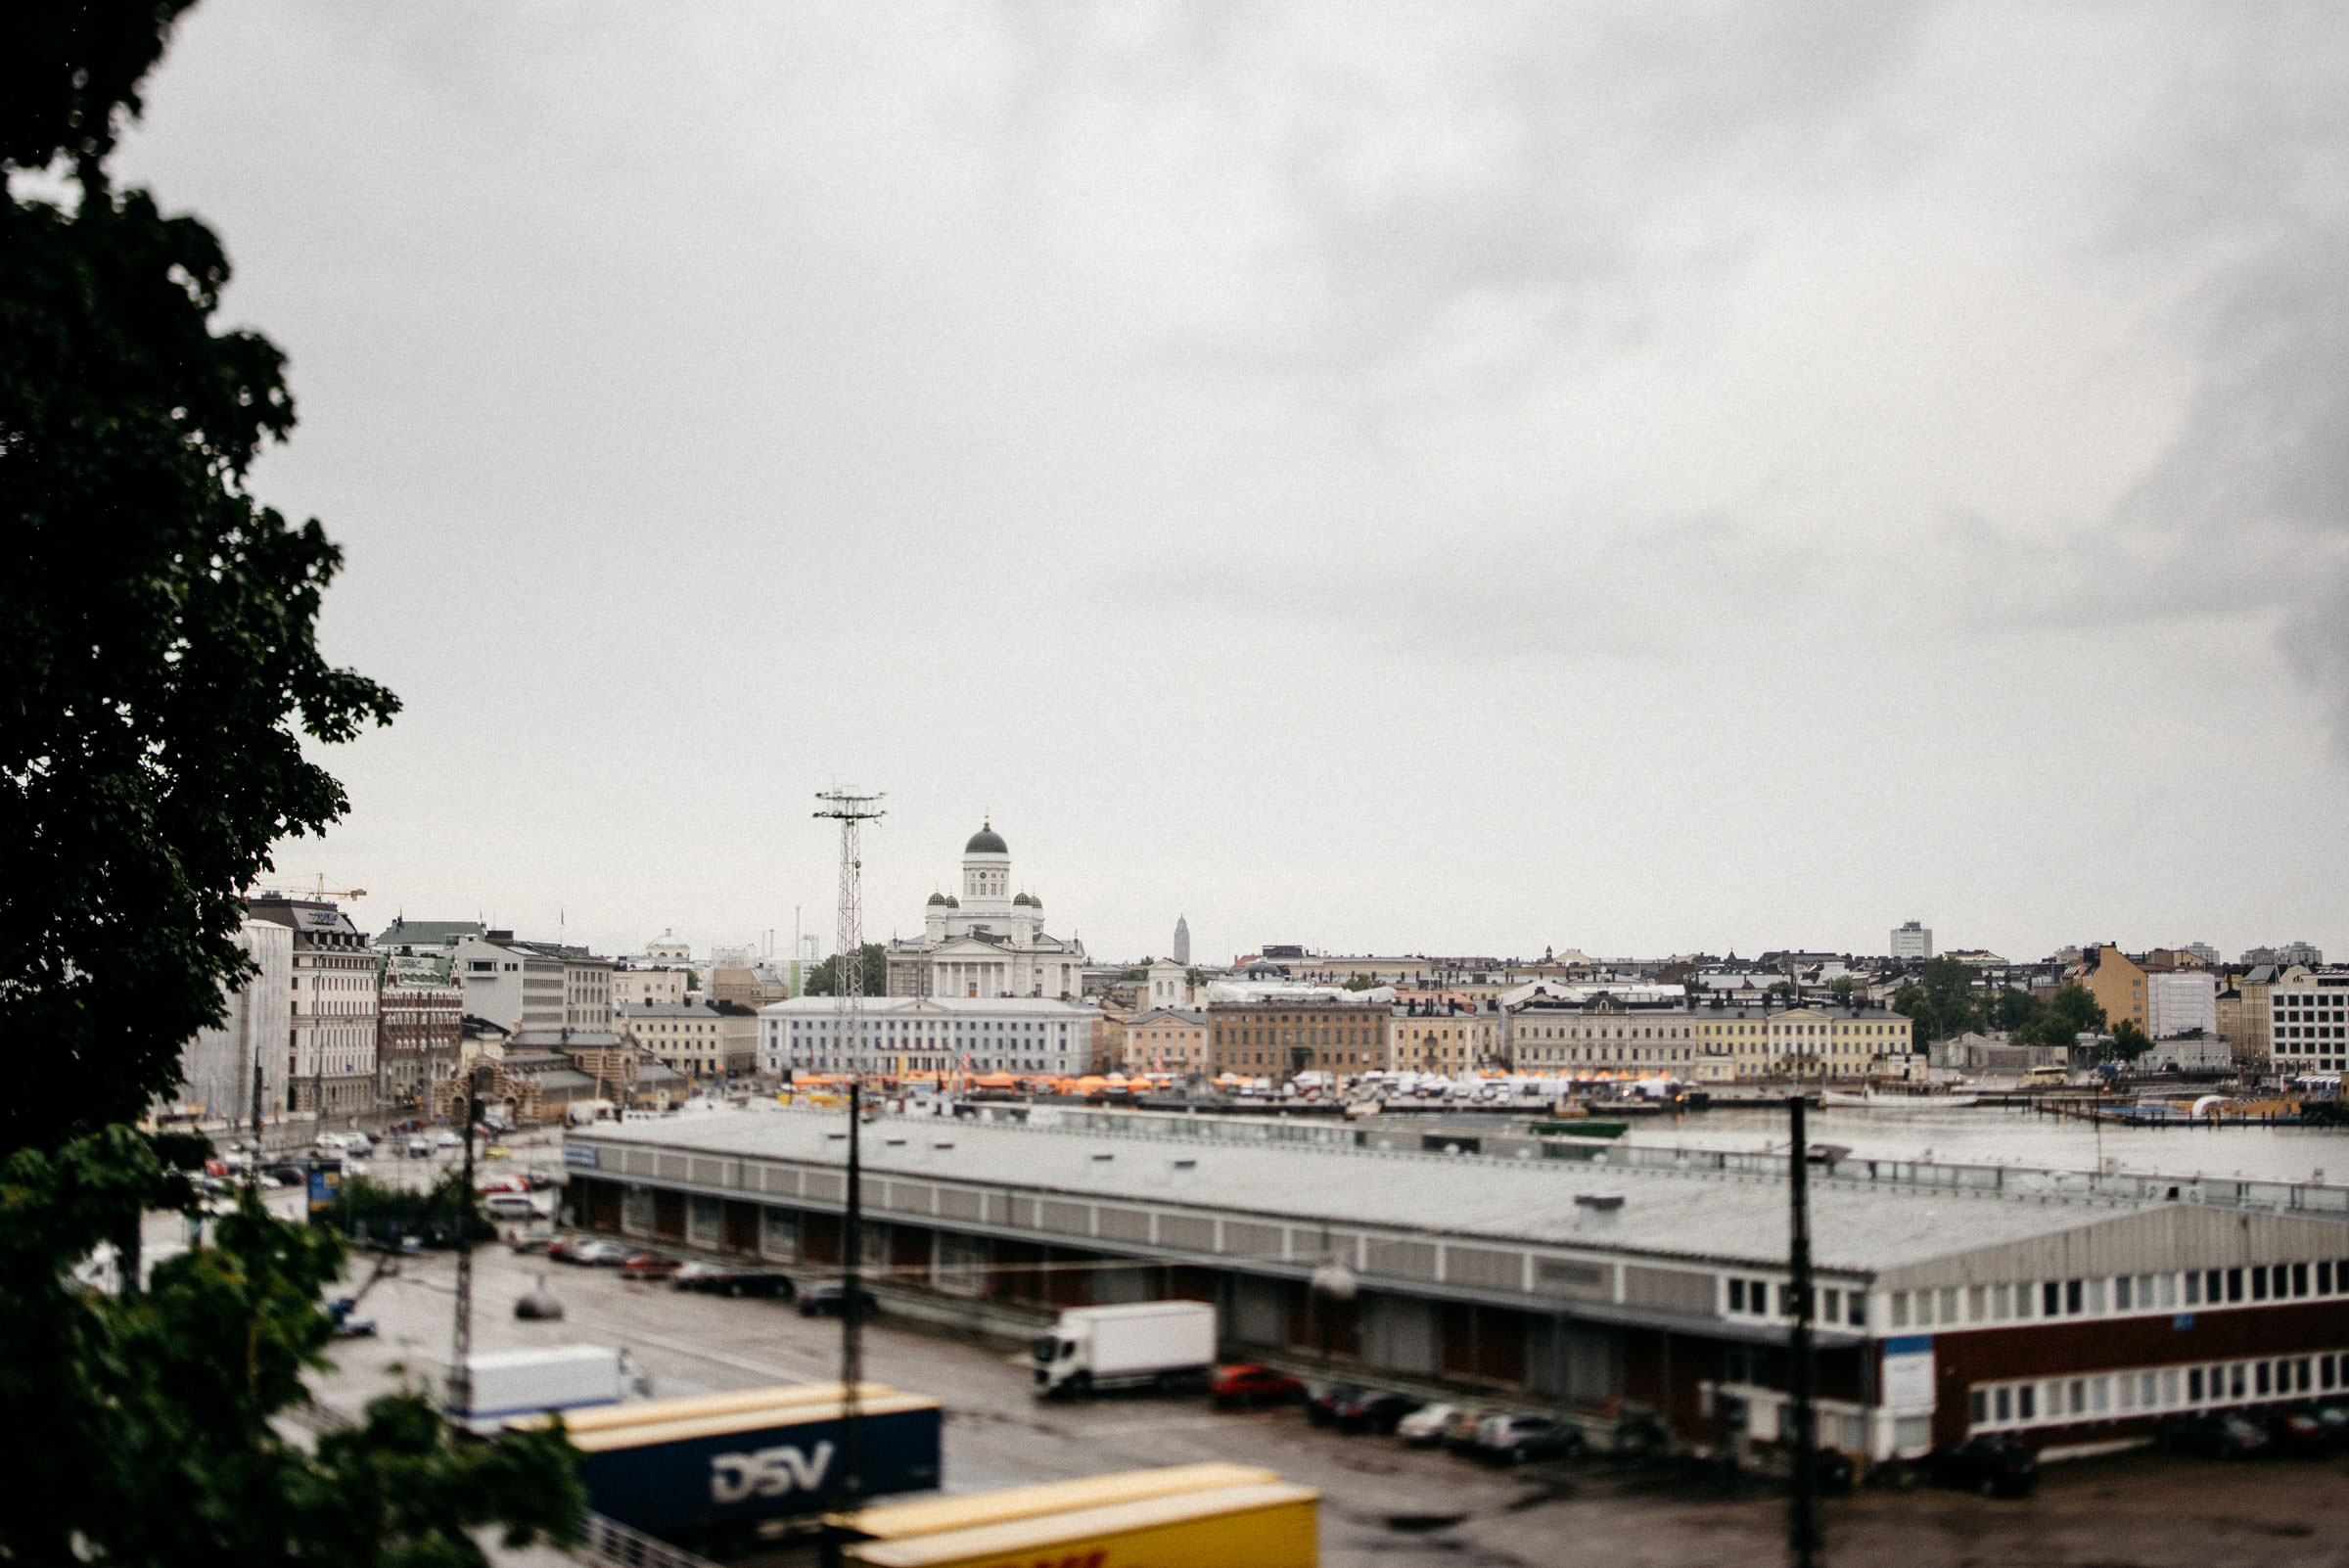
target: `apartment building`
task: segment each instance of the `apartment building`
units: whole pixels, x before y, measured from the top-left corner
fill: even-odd
[[[2247,970],[2217,997],[2215,1004],[2219,1033],[2228,1042],[2231,1059],[2239,1070],[2257,1074],[2269,1072],[2274,1060],[2274,1046],[2272,994],[2278,987],[2288,987],[2311,972],[2303,966],[2261,964]]]
[[[377,957],[356,926],[331,901],[262,895],[247,899],[248,918],[279,925],[291,933],[291,982],[285,1022],[288,1109],[325,1117],[346,1117],[374,1111],[378,1103],[378,1052],[380,1022],[380,971]]]
[[[378,1053],[385,1098],[390,1106],[419,1109],[431,1103],[431,1084],[454,1078],[460,1069],[464,992],[451,979],[407,978],[388,968],[381,992]]]
[[[688,969],[663,966],[651,968],[615,968],[610,981],[615,1016],[644,1005],[680,1005],[686,1000]]]
[[[226,1013],[220,1026],[201,1030],[183,1045],[180,1058],[180,1085],[176,1097],[157,1109],[207,1124],[228,1125],[249,1121],[254,1113],[255,1072],[259,1070],[259,1114],[265,1119],[281,1118],[287,1107],[291,1002],[296,990],[293,974],[293,932],[289,926],[248,915],[234,941],[258,969],[241,988],[225,992]]]
[[[2147,971],[2109,943],[2085,950],[2071,977],[2088,990],[2104,1009],[2108,1027],[2127,1020],[2152,1035]]]
[[[1561,1073],[1654,1073],[1701,1083],[1792,1078],[1846,1079],[1921,1077],[1924,1067],[1909,1018],[1879,1006],[1806,1005],[1782,1008],[1721,1001],[1627,1000],[1602,993],[1586,1000],[1534,996],[1507,1009],[1509,1063],[1519,1071]]]
[[[735,1005],[694,1001],[674,1003],[642,1003],[621,1010],[618,1031],[632,1044],[672,1069],[698,1080],[714,1080],[744,1075],[757,1069],[759,1019],[755,1012]]]
[[[1504,1014],[1496,1003],[1456,991],[1399,990],[1388,1020],[1387,1046],[1381,1065],[1388,1070],[1451,1076],[1502,1065]]]
[[[1078,1077],[1096,1070],[1101,1014],[1089,1004],[1043,997],[877,997],[860,999],[852,1016],[843,1017],[836,998],[818,995],[777,1001],[759,1009],[759,1071],[767,1075],[857,1071],[888,1077],[963,1072],[1036,1077]]]
[[[1208,1067],[1212,1073],[1285,1080],[1305,1070],[1350,1076],[1386,1065],[1389,1004],[1365,1002],[1339,991],[1211,999],[1207,1008]]]
[[[1204,1009],[1152,1008],[1122,1021],[1119,1031],[1120,1058],[1125,1073],[1186,1077],[1208,1072],[1211,1015]]]
[[[2349,973],[2301,971],[2268,989],[2267,1000],[2273,1070],[2288,1077],[2311,1073],[2337,1074],[2349,1068]]]

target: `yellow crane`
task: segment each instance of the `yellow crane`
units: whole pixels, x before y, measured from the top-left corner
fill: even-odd
[[[367,889],[331,890],[326,888],[323,872],[314,877],[315,887],[275,887],[255,886],[248,891],[253,894],[272,894],[295,899],[357,899],[367,896]]]

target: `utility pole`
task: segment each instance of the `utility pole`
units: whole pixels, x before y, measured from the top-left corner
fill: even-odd
[[[474,1134],[484,1078],[491,1069],[477,1068],[457,1101],[464,1113],[462,1175],[464,1207],[461,1212],[465,1231],[458,1237],[454,1315],[448,1394],[448,1407],[465,1418],[472,1415],[472,1387],[470,1352],[472,1322],[473,1244],[471,1226],[475,1165]]]
[[[1790,1216],[1789,1287],[1793,1296],[1789,1347],[1789,1397],[1784,1434],[1793,1447],[1788,1528],[1789,1559],[1794,1568],[1816,1568],[1823,1542],[1818,1504],[1817,1454],[1816,1370],[1813,1344],[1814,1299],[1807,1190],[1807,1100],[1799,1088],[1787,1101],[1790,1118],[1789,1175]]]
[[[841,842],[834,987],[836,1043],[849,1075],[847,1156],[843,1222],[840,1236],[842,1264],[841,1442],[835,1508],[853,1508],[861,1496],[861,1434],[859,1389],[861,1381],[861,1184],[860,1157],[862,1039],[858,1006],[862,990],[861,947],[860,824],[883,816],[879,794],[861,795],[836,790],[817,794],[822,806],[813,816],[840,822]]]

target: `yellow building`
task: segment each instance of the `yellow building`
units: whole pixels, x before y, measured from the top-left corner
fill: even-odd
[[[1119,1028],[1121,1053],[1115,1057],[1128,1075],[1142,1074],[1187,1076],[1206,1072],[1208,1064],[1209,1020],[1206,1012],[1157,1007],[1123,1020]]]
[[[1880,1008],[1795,1007],[1776,1011],[1752,1005],[1626,1006],[1607,997],[1581,1007],[1527,1007],[1511,1018],[1511,1062],[1518,1071],[1576,1074],[1656,1073],[1698,1083],[1784,1078],[1851,1079],[1921,1077],[1924,1061],[1915,1054],[1910,1019]]]
[[[1395,1071],[1453,1075],[1504,1065],[1501,1036],[1502,1014],[1480,1007],[1475,999],[1456,992],[1399,991],[1397,1002],[1388,1022],[1383,1067]]]
[[[2109,943],[2087,953],[2070,977],[2086,988],[2105,1011],[2107,1029],[2127,1018],[2150,1035],[2147,972]]]

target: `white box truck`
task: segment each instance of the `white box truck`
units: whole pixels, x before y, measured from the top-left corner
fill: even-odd
[[[1218,1342],[1215,1309],[1207,1303],[1173,1300],[1064,1310],[1052,1331],[1034,1340],[1035,1380],[1038,1396],[1083,1397],[1097,1391],[1145,1387],[1166,1389],[1204,1379],[1215,1360]]]
[[[446,1411],[452,1420],[478,1431],[492,1431],[509,1418],[616,1404],[628,1393],[632,1370],[624,1352],[609,1347],[577,1344],[534,1349],[473,1355],[471,1399],[461,1408],[454,1388],[447,1389]]]

